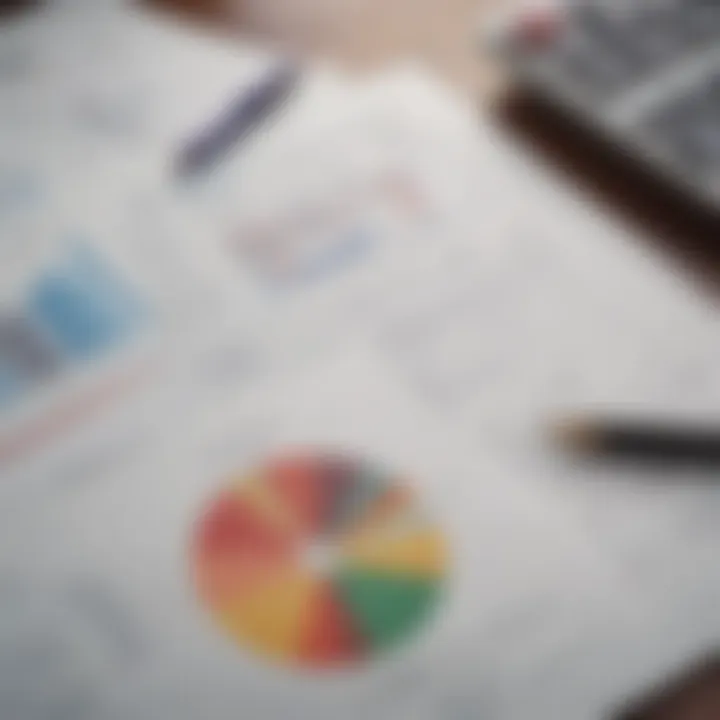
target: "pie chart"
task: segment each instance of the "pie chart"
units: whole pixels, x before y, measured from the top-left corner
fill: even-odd
[[[228,635],[242,648],[276,662],[319,670],[362,665],[415,636],[427,624],[441,600],[449,566],[445,538],[420,505],[411,486],[377,466],[350,456],[306,451],[277,457],[231,482],[213,497],[195,527],[191,548],[193,576],[201,601]]]

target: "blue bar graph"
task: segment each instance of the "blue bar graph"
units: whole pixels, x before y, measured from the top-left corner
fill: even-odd
[[[13,405],[42,384],[78,365],[98,357],[127,342],[142,327],[145,314],[134,290],[100,256],[89,248],[74,245],[59,263],[38,275],[12,313],[0,311],[0,409]]]
[[[141,318],[141,310],[131,291],[99,257],[85,249],[78,249],[65,259],[61,266],[39,279],[29,298],[29,310],[31,315],[64,354],[71,358],[88,358],[103,352],[123,341],[137,328]]]

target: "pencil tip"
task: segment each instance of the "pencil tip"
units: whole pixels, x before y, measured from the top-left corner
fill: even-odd
[[[581,418],[567,418],[554,423],[550,428],[549,435],[554,443],[575,453],[583,454],[593,452],[601,444],[601,434],[596,424]]]

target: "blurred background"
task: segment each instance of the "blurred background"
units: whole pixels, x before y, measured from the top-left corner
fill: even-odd
[[[716,469],[698,477],[663,456],[664,440],[631,433],[631,450],[660,449],[660,468],[575,463],[546,436],[546,424],[577,408],[661,417],[703,419],[718,427],[720,339],[714,302],[720,258],[716,216],[692,205],[617,152],[532,98],[515,98],[486,47],[489,26],[511,6],[504,0],[150,0],[126,5],[156,25],[147,37],[114,14],[125,3],[84,0],[0,0],[0,90],[7,92],[0,147],[0,361],[0,718],[4,720],[169,720],[173,702],[181,719],[234,717],[239,692],[248,697],[258,688],[277,701],[278,675],[262,673],[203,624],[186,577],[188,535],[221,475],[238,473],[279,444],[308,433],[433,479],[446,535],[457,541],[462,615],[437,660],[430,652],[390,673],[377,701],[363,684],[353,685],[360,718],[376,702],[386,717],[437,720],[599,720],[598,707],[612,720],[718,720],[720,678],[713,655],[720,637]],[[443,534],[437,533],[408,562],[441,573]],[[216,522],[198,542],[214,548],[238,530],[219,501]],[[306,468],[289,464],[291,501],[307,516]],[[292,697],[328,700],[299,672]],[[301,58],[306,84],[293,97],[297,76],[276,58]],[[232,148],[238,118],[243,150],[218,168],[215,153]],[[698,446],[716,464],[720,440],[713,430]],[[89,253],[80,227],[111,232]],[[288,720],[287,706],[272,716],[250,711],[246,720]],[[338,633],[317,643],[330,655],[342,643]],[[30,53],[31,19],[47,16]],[[324,708],[343,708],[345,684],[336,695]],[[166,321],[171,330],[154,345],[153,332]],[[318,552],[323,573],[336,554]],[[381,546],[372,562],[394,563]],[[340,476],[338,457],[320,456]],[[395,599],[372,603],[381,616]],[[179,237],[191,249],[180,262]],[[235,585],[220,576],[218,593]],[[261,628],[277,644],[271,621]]]

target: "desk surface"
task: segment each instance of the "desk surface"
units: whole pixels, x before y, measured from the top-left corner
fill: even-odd
[[[224,29],[270,36],[301,50],[328,55],[356,68],[374,68],[398,58],[409,56],[420,57],[439,70],[446,78],[470,90],[490,75],[490,66],[478,63],[474,45],[474,32],[484,8],[489,10],[503,0],[347,0],[182,0],[149,0],[154,4],[181,10],[197,18],[202,18]]]

